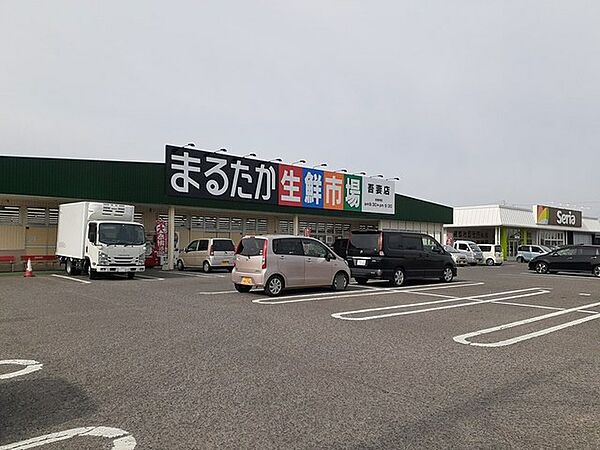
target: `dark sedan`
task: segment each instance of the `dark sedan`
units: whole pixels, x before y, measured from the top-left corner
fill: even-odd
[[[569,272],[578,272],[591,273],[597,277],[600,277],[600,246],[590,245],[576,245],[563,247],[546,254],[535,257],[528,264],[530,270],[534,270],[538,273],[544,274],[546,273]]]

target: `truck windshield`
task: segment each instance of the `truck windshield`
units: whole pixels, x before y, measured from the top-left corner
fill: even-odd
[[[105,223],[99,225],[99,233],[98,242],[108,245],[143,245],[145,242],[144,228],[140,225],[119,223]]]

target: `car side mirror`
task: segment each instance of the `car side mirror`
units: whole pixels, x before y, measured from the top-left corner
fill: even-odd
[[[440,248],[436,247],[432,247],[432,251],[436,253],[442,253],[442,250]]]
[[[326,261],[331,261],[332,257],[331,258],[331,254],[327,253],[325,257]]]

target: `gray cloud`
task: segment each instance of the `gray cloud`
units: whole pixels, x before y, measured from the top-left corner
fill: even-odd
[[[401,177],[400,192],[453,205],[506,202],[512,203],[549,202],[597,202],[599,162],[600,73],[598,20],[600,7],[596,2],[570,1],[415,1],[387,2],[339,1],[270,2],[120,1],[86,2],[57,0],[52,2],[4,0],[0,6],[3,69],[0,73],[0,132],[3,154],[18,154],[162,161],[165,143],[183,144],[191,140],[204,149],[226,147],[237,153],[255,151],[266,158],[326,160],[329,165]],[[587,203],[593,213],[600,214],[600,203]],[[455,172],[464,174],[464,182],[456,183]]]

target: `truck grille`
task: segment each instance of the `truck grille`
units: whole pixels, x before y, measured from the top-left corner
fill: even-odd
[[[128,256],[126,257],[122,257],[116,256],[111,258],[110,259],[110,265],[122,266],[135,265],[136,265],[137,258],[133,258]]]

